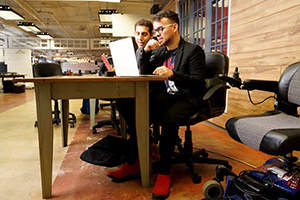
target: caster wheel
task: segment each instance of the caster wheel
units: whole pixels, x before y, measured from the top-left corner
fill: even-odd
[[[97,130],[95,129],[93,129],[92,132],[93,134],[97,134]]]
[[[73,128],[74,128],[74,124],[71,124],[70,127]]]
[[[218,182],[214,180],[209,180],[211,181],[206,182],[203,187],[202,189],[203,191],[203,195],[204,193],[205,198],[222,198],[224,191],[222,185]]]
[[[34,123],[34,127],[37,127],[38,126],[37,121]]]
[[[206,152],[205,152],[201,155],[205,158],[207,158],[209,154]]]
[[[197,184],[201,183],[202,178],[200,177],[202,176],[194,176],[193,179],[193,183]]]
[[[229,166],[226,166],[229,171],[233,170],[232,169],[232,166],[231,165],[227,165]]]

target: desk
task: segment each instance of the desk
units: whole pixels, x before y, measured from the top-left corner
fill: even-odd
[[[50,198],[52,190],[52,176],[53,154],[53,136],[52,113],[51,100],[62,99],[62,107],[61,111],[62,115],[62,124],[63,146],[67,146],[68,127],[69,99],[86,99],[109,98],[136,98],[136,113],[137,135],[141,173],[142,187],[149,187],[149,81],[163,81],[167,80],[167,77],[150,76],[151,77],[84,77],[67,76],[63,77],[54,77],[26,78],[21,80],[15,79],[14,82],[33,82],[35,86],[39,142],[40,161],[42,185],[42,190],[43,198]]]
[[[20,77],[24,78],[26,76],[23,74],[0,74],[0,77],[2,77],[2,82],[4,79],[5,78],[13,78]]]
[[[5,90],[4,85],[5,87],[4,80],[6,78],[13,78],[13,79],[17,77],[24,78],[25,76],[25,74],[0,74],[1,79],[2,77],[2,84],[4,93],[7,88]],[[14,91],[7,91],[9,92],[13,92]],[[8,89],[9,90],[10,86]]]

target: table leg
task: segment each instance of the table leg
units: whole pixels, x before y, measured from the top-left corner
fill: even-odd
[[[35,83],[35,88],[37,111],[38,133],[39,142],[40,164],[41,170],[42,192],[43,198],[50,198],[52,189],[52,178],[53,156],[53,134],[52,113],[51,98],[50,83]]]
[[[61,116],[62,122],[61,120],[62,134],[62,146],[65,147],[67,146],[68,142],[68,132],[69,116],[69,100],[61,100]]]
[[[141,172],[142,187],[149,187],[149,132],[149,93],[148,82],[136,82],[136,89],[135,93],[136,97],[136,121],[137,137],[139,156],[139,160]]]
[[[90,99],[90,125],[92,128],[95,124],[95,118],[96,104],[96,99]]]

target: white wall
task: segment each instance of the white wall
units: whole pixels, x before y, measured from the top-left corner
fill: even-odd
[[[3,62],[4,60],[4,52],[3,54],[4,50],[2,49],[0,49],[0,62]]]
[[[116,37],[125,37],[134,36],[134,26],[136,22],[140,19],[144,18],[152,20],[150,19],[152,19],[154,15],[148,14],[112,14],[113,36]]]
[[[25,74],[27,78],[33,77],[32,72],[31,52],[31,50],[29,49],[4,49],[5,58],[5,62],[7,65],[7,71],[10,72],[16,72],[20,74]],[[31,88],[33,87],[33,83],[26,83],[26,87],[30,87]]]

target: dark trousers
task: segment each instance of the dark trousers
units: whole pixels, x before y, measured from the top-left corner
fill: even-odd
[[[172,162],[172,158],[178,136],[179,125],[183,123],[188,119],[194,114],[196,113],[196,106],[192,103],[185,97],[181,95],[173,95],[166,93],[162,93],[153,95],[152,96],[150,92],[149,106],[150,120],[150,124],[154,122],[161,124],[161,132],[159,148],[160,158],[156,172],[163,174],[169,174],[170,172]],[[135,124],[135,99],[130,98],[117,99],[117,108],[119,112],[124,118],[128,126],[128,132],[130,136],[128,150],[126,154],[126,160],[129,164],[133,164],[138,158],[137,142]]]

